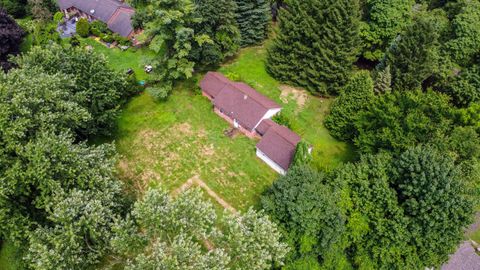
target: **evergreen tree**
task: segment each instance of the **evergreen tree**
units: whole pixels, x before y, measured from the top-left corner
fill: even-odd
[[[398,39],[391,47],[387,54],[386,63],[391,66],[393,84],[393,88],[397,90],[414,90],[420,88],[423,81],[433,74],[437,65],[438,59],[438,51],[440,32],[434,19],[426,16],[418,16],[415,21]]]
[[[239,48],[240,44],[240,34],[235,17],[236,6],[234,0],[195,0],[195,12],[197,17],[201,18],[201,22],[196,24],[194,28],[196,34],[204,34],[210,36],[211,42],[204,44],[204,46],[194,49],[192,53],[194,58],[197,63],[205,66],[212,65],[218,65],[227,57],[233,56]]]
[[[382,70],[378,71],[376,75],[374,87],[374,92],[377,94],[382,94],[387,93],[391,91],[392,82],[391,69],[389,65]]]
[[[361,46],[359,40],[359,25],[360,9],[358,0],[292,0],[287,3],[288,8],[282,9],[279,16],[280,23],[277,35],[268,51],[267,62],[267,70],[276,78],[284,82],[289,82],[307,88],[312,92],[324,95],[336,93],[341,85],[345,84],[352,69],[352,64],[355,60]]]
[[[271,17],[270,9],[268,0],[235,0],[237,5],[237,12],[236,10],[238,26],[240,30],[241,34],[241,45],[246,46],[259,43],[267,37],[269,28],[269,24]]]

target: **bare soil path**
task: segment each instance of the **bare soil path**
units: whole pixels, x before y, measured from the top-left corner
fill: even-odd
[[[200,179],[198,175],[195,175],[195,176],[189,179],[181,186],[172,192],[173,196],[180,194],[180,193],[185,191],[192,187],[194,185],[199,187],[206,191],[208,195],[214,199],[216,201],[224,208],[228,210],[232,213],[234,214],[238,213],[238,211],[217,194],[204,182]]]

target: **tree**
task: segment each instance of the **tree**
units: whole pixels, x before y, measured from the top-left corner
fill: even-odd
[[[409,26],[403,34],[396,40],[387,53],[386,60],[386,64],[391,66],[393,85],[394,90],[415,90],[420,88],[423,81],[429,77],[434,73],[438,60],[438,52],[440,32],[436,24],[435,19],[431,18],[425,15],[415,17],[413,24]]]
[[[374,89],[373,81],[369,73],[365,71],[355,74],[341,92],[339,96],[334,102],[330,113],[325,120],[325,125],[334,137],[345,140],[350,140],[356,137],[357,134],[354,123],[358,118],[359,112],[369,107],[371,102],[373,102],[374,96],[373,87]]]
[[[16,18],[20,18],[25,16],[26,12],[27,0],[0,0],[0,8],[2,8],[9,14]]]
[[[452,22],[454,37],[446,43],[446,48],[456,62],[462,65],[468,65],[478,53],[480,50],[480,1],[476,0],[471,1],[460,1],[461,7],[460,12],[455,17]]]
[[[361,34],[365,47],[363,55],[366,59],[373,61],[381,60],[384,56],[386,50],[395,38],[412,20],[412,7],[415,1],[411,0],[366,0],[367,16],[367,22],[362,23],[362,29]]]
[[[268,36],[269,30],[269,25],[271,18],[270,8],[268,0],[235,0],[237,5],[236,18],[241,35],[241,45],[246,46],[260,43]]]
[[[20,45],[25,33],[21,28],[15,21],[15,20],[8,15],[1,7],[0,9],[0,67],[5,71],[11,68],[11,64],[7,62],[9,55],[14,55],[20,52],[19,51]]]
[[[150,48],[160,55],[156,65],[157,72],[155,80],[161,84],[150,89],[150,93],[157,99],[163,99],[167,98],[172,89],[176,81],[190,78],[194,72],[195,62],[191,60],[191,54],[194,47],[201,48],[203,45],[212,43],[211,38],[204,34],[196,35],[194,28],[195,24],[199,23],[200,19],[195,15],[195,7],[192,0],[167,0],[152,2],[152,20],[147,25],[147,32],[152,38]]]
[[[449,255],[463,238],[463,229],[470,223],[473,213],[470,200],[466,198],[464,185],[462,183],[461,176],[452,159],[443,153],[438,152],[435,148],[417,146],[406,151],[398,159],[395,172],[397,176],[394,186],[398,193],[398,201],[408,219],[408,229],[410,233],[411,241],[417,248],[417,252],[424,265],[439,265],[446,261]]]
[[[355,145],[359,146],[360,152],[375,153],[381,150],[400,152],[418,144],[431,142],[433,139],[441,137],[448,133],[453,127],[453,110],[450,106],[448,97],[442,94],[430,91],[425,93],[418,91],[410,91],[406,92],[395,92],[391,94],[387,94],[377,97],[370,105],[359,112],[355,125],[355,129],[358,135],[354,139]]]
[[[196,63],[205,66],[214,66],[219,64],[227,57],[231,57],[238,51],[240,44],[240,33],[235,18],[235,13],[236,5],[234,0],[195,0],[195,12],[197,17],[201,18],[201,23],[195,24],[195,32],[202,35],[207,35],[211,38],[211,42],[206,44],[203,46],[194,50],[193,57]]]
[[[152,189],[147,192],[142,200],[136,202],[130,216],[125,220],[118,220],[115,230],[115,236],[112,240],[112,244],[116,252],[127,260],[127,269],[150,269],[154,268],[171,269],[268,269],[275,265],[280,266],[287,251],[286,246],[279,241],[280,235],[275,225],[260,213],[250,210],[246,214],[233,215],[226,213],[221,218],[217,216],[212,204],[202,199],[202,194],[197,190],[191,190],[181,194],[175,199],[171,198],[167,193],[157,189]]]
[[[37,68],[42,68],[43,72],[50,74],[61,74],[68,77],[70,81],[67,85],[69,85],[70,100],[74,102],[87,110],[91,116],[89,121],[85,122],[79,127],[75,131],[82,137],[90,136],[100,134],[110,134],[115,127],[115,120],[120,112],[120,108],[135,89],[136,82],[127,82],[127,76],[114,71],[108,64],[104,56],[94,52],[85,50],[81,48],[71,48],[65,49],[57,45],[52,45],[44,49],[37,47],[15,60],[16,64],[21,68],[27,70]]]
[[[465,107],[472,103],[480,101],[480,64],[476,64],[478,65],[473,65],[461,71],[460,74],[452,78],[449,82],[445,83],[441,88],[440,86],[440,91],[444,92],[452,97],[453,101],[457,106],[461,107]]]
[[[44,22],[48,21],[52,19],[52,12],[54,12],[56,8],[56,1],[48,0],[28,0],[28,4],[31,12],[34,18]]]
[[[287,82],[304,87],[313,93],[324,95],[337,93],[340,87],[346,83],[360,49],[359,30],[360,8],[357,0],[309,0],[305,1],[291,1],[287,3],[288,7],[280,11],[279,20],[279,28],[272,45],[268,50],[267,59],[267,70],[273,76],[283,82]]]
[[[310,152],[310,146],[306,141],[302,140],[297,144],[295,154],[293,160],[293,166],[297,166],[308,165],[310,164],[312,160],[312,156]]]
[[[307,167],[301,166],[295,166],[289,170],[286,176],[280,177],[262,197],[262,206],[271,217],[283,227],[284,237],[288,239],[292,248],[289,265],[295,265],[308,260],[319,260],[324,266],[329,265],[333,268],[337,268],[342,257],[343,250],[341,248],[345,230],[345,220],[336,199],[337,193],[330,187],[325,184],[326,180],[324,175],[318,173]]]
[[[90,26],[88,20],[84,18],[80,18],[77,23],[76,26],[76,31],[79,36],[85,38],[89,36],[90,32]]]
[[[377,71],[374,84],[374,92],[377,94],[383,94],[391,92],[392,84],[392,78],[390,66],[386,66],[385,68],[378,71]]]

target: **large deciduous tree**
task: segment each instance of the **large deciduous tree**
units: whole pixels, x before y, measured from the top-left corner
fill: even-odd
[[[235,18],[236,5],[234,0],[195,0],[195,12],[198,17],[201,18],[201,22],[196,24],[194,28],[197,34],[205,34],[209,36],[212,41],[197,49],[195,49],[192,56],[199,65],[208,66],[214,66],[219,64],[227,57],[233,56],[238,50],[240,46],[240,33]]]
[[[25,33],[20,26],[16,23],[14,19],[7,14],[0,6],[0,68],[4,70],[8,70],[12,65],[7,61],[9,55],[14,55],[20,52],[19,51],[20,45]]]
[[[125,220],[120,220],[115,227],[115,236],[112,241],[113,246],[117,253],[127,260],[127,269],[169,269],[173,270],[194,269],[204,270],[215,269],[251,269],[255,270],[269,269],[273,266],[280,266],[287,251],[286,245],[280,242],[280,233],[274,224],[266,217],[261,214],[251,210],[244,214],[233,215],[225,212],[222,217],[217,216],[212,204],[203,199],[201,192],[191,190],[181,194],[176,198],[172,198],[165,192],[155,189],[150,189],[135,205],[130,216]]]
[[[293,0],[287,2],[288,8],[282,9],[279,16],[280,24],[272,45],[268,50],[267,69],[273,76],[281,81],[304,87],[314,93],[323,95],[337,93],[340,87],[346,83],[361,47],[359,36],[360,6],[358,0],[309,0],[303,1]]]
[[[270,24],[271,17],[269,1],[267,0],[235,0],[237,5],[236,17],[241,34],[241,45],[246,46],[260,43],[262,41],[268,36]]]
[[[343,243],[345,228],[345,219],[339,207],[337,198],[339,194],[334,191],[332,187],[326,185],[326,177],[307,167],[297,166],[290,169],[286,176],[280,177],[274,184],[262,197],[262,206],[272,218],[280,224],[283,229],[285,239],[288,239],[292,248],[290,259],[290,263],[286,268],[299,264],[312,260],[315,261],[320,260],[316,264],[334,268],[339,267],[345,259],[345,255],[342,256]]]
[[[108,64],[104,56],[94,52],[90,52],[80,48],[73,48],[65,49],[57,45],[52,45],[45,49],[38,47],[33,48],[33,49],[15,60],[16,64],[21,68],[27,70],[36,68],[40,68],[47,74],[57,74],[69,80],[68,85],[70,101],[74,102],[87,110],[91,116],[89,121],[85,122],[75,130],[82,137],[103,134],[110,134],[115,128],[115,120],[119,113],[122,105],[135,88],[134,83],[128,81],[126,75],[113,70]]]
[[[411,0],[367,0],[366,3],[367,17],[366,22],[362,23],[362,28],[361,35],[365,47],[363,55],[366,59],[374,61],[382,59],[386,50],[390,45],[391,43],[412,20],[412,7],[415,1]]]

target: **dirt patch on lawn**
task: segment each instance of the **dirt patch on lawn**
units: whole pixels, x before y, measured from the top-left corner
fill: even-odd
[[[297,105],[298,105],[298,109],[300,109],[304,107],[308,99],[308,94],[306,90],[286,85],[282,85],[279,87],[281,91],[280,99],[287,104],[290,98],[291,98],[296,101]]]
[[[181,133],[188,136],[193,135],[193,133],[191,125],[189,123],[185,122],[185,123],[175,125],[173,128],[173,130],[176,130]]]
[[[195,175],[195,176],[186,181],[184,184],[172,192],[174,196],[179,194],[189,189],[193,186],[197,186],[201,188],[212,198],[224,208],[231,212],[231,213],[236,214],[238,211],[232,206],[228,203],[216,193],[204,182],[200,179],[198,175]]]

